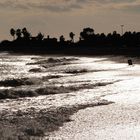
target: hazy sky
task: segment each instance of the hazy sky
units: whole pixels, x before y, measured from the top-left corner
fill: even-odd
[[[32,32],[32,35],[36,35],[40,31],[46,35],[46,37],[49,33],[51,37],[52,36],[58,37],[59,35],[64,34],[67,38],[70,31],[76,32],[75,33],[78,38],[80,30],[81,32],[84,27],[92,27],[96,33],[106,32],[105,33],[111,32],[115,30],[120,33],[121,30],[120,25],[123,24],[125,25],[124,29],[128,31],[128,30],[135,31],[133,30],[140,31],[140,0],[0,0],[0,39],[9,39],[10,37],[9,32],[10,28],[20,28],[27,27],[28,30]]]

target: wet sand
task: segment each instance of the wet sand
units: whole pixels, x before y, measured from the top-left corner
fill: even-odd
[[[99,106],[82,110],[81,110],[70,118],[74,121],[68,123],[64,124],[65,125],[58,130],[60,131],[56,131],[50,134],[50,137],[58,137],[62,139],[69,140],[71,139],[76,140],[139,140],[140,138],[140,100],[139,95],[140,93],[136,92],[131,93],[127,94],[122,93],[111,95],[103,97],[103,99],[107,99],[107,100],[115,102],[115,103],[107,105],[108,106]]]

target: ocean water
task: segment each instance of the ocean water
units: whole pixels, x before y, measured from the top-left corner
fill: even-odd
[[[0,110],[7,110],[13,112],[20,110],[26,110],[29,108],[34,108],[37,110],[44,109],[48,109],[64,106],[87,104],[99,101],[103,96],[116,94],[121,93],[132,95],[131,93],[138,93],[140,90],[139,86],[140,80],[139,78],[140,74],[140,64],[134,64],[134,66],[128,66],[127,61],[129,58],[122,56],[103,56],[85,57],[67,56],[45,55],[24,55],[10,54],[6,52],[4,53],[0,53],[0,94],[7,89],[7,94],[11,95],[18,91],[22,94],[26,91],[30,91],[31,94],[40,89],[39,92],[44,92],[51,86],[51,90],[55,89],[55,93],[50,94],[46,95],[44,94],[39,96],[25,97],[12,99],[8,97],[0,100]],[[130,102],[136,101],[137,97],[136,99],[131,98]],[[138,60],[134,58],[134,62],[138,62]],[[65,92],[65,89],[69,89]]]

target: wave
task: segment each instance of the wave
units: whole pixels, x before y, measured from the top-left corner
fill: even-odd
[[[37,73],[45,71],[43,69],[39,68],[32,68],[34,69],[30,69],[29,72]]]
[[[51,79],[55,79],[63,77],[63,75],[50,75],[46,76],[43,76],[42,79],[44,81]]]
[[[38,60],[35,62],[31,63],[27,63],[27,65],[40,65],[38,64],[42,65],[48,63],[61,63],[73,61],[80,60],[76,58],[67,58],[63,57],[65,58],[50,58],[42,60]]]
[[[0,86],[9,87],[15,87],[23,85],[31,85],[35,84],[35,83],[34,79],[24,78],[20,78],[22,79],[7,79],[3,81],[0,81]]]
[[[0,90],[0,99],[14,99],[18,98],[31,97],[42,95],[49,95],[58,94],[67,93],[74,92],[86,89],[92,89],[96,87],[105,86],[109,85],[110,84],[115,84],[113,83],[118,82],[120,81],[115,81],[113,82],[98,82],[94,84],[89,84],[91,83],[87,84],[76,85],[66,86],[47,86],[40,88],[29,90],[23,89],[25,90],[17,89],[6,89]]]
[[[85,73],[89,71],[86,69],[68,69],[70,70],[66,70],[65,73],[72,74]]]
[[[50,79],[60,78],[64,76],[61,75],[46,75],[48,76],[44,76],[40,78],[33,77],[29,78],[25,78],[15,79],[8,79],[0,81],[0,86],[3,87],[16,87],[30,85],[37,85],[41,84],[46,81]]]

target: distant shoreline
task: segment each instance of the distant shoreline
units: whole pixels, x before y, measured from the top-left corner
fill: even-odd
[[[107,35],[103,33],[99,34],[100,33],[95,33],[93,28],[88,27],[84,28],[79,34],[79,39],[76,43],[75,40],[75,34],[72,32],[69,33],[69,40],[66,40],[64,36],[62,35],[58,38],[51,37],[47,34],[47,39],[41,32],[34,36],[28,31],[26,27],[22,28],[24,29],[15,29],[11,28],[10,32],[11,36],[13,39],[13,41],[5,40],[1,41],[0,46],[0,51],[7,51],[17,53],[39,54],[55,54],[76,55],[130,55],[139,56],[140,54],[140,32],[136,32],[136,31],[132,32],[128,31],[122,34],[117,33],[117,31],[113,31],[113,33],[108,33]]]
[[[29,45],[28,49],[27,49],[23,47],[19,48],[11,46],[12,47],[8,46],[9,47],[2,46],[4,47],[0,47],[0,52],[2,52],[6,51],[10,53],[25,54],[30,54],[28,55],[36,54],[41,55],[45,54],[58,55],[74,55],[78,56],[80,55],[85,56],[85,55],[89,56],[96,55],[121,55],[128,56],[126,55],[133,56],[140,56],[140,48],[136,47],[132,48],[133,47],[128,48],[122,47],[93,47],[84,47],[72,46],[74,47],[69,46],[65,48],[66,47],[53,48],[55,47],[41,47],[31,47],[31,50]]]

